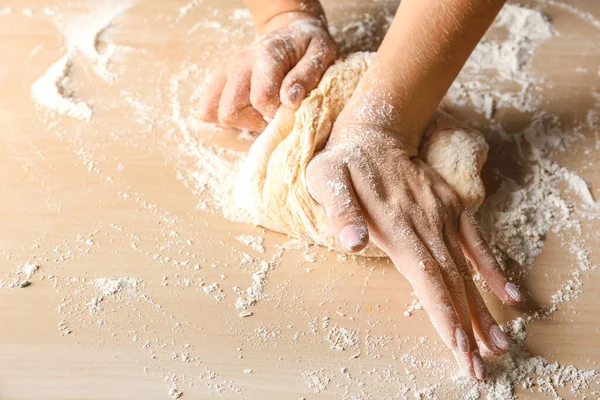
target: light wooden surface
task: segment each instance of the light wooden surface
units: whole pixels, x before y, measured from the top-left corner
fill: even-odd
[[[459,393],[449,376],[440,378],[440,371],[453,371],[453,363],[422,311],[409,318],[402,315],[413,298],[410,287],[387,261],[355,260],[339,261],[336,254],[315,248],[316,262],[306,260],[306,250],[285,252],[281,264],[269,273],[265,294],[250,318],[238,318],[232,286],[249,287],[254,266],[242,263],[241,252],[268,259],[286,239],[279,234],[265,233],[266,256],[235,240],[238,234],[262,235],[261,231],[197,209],[198,198],[176,175],[191,162],[178,152],[177,126],[171,111],[173,82],[181,80],[181,90],[188,98],[197,83],[180,74],[193,63],[202,71],[252,39],[250,27],[228,19],[231,8],[242,7],[237,1],[203,1],[181,16],[182,1],[139,1],[116,19],[110,33],[113,42],[134,48],[114,58],[110,67],[119,77],[112,85],[97,77],[83,59],[73,68],[78,95],[91,101],[96,112],[90,124],[64,116],[50,116],[35,107],[30,94],[31,84],[65,53],[65,40],[43,8],[55,6],[66,19],[78,16],[103,2],[2,0],[0,8],[13,7],[13,13],[0,16],[0,271],[13,277],[19,266],[30,260],[41,265],[27,289],[0,287],[0,399],[167,399],[172,376],[186,398],[296,399],[301,398],[396,398],[402,381],[408,386],[438,384],[438,397],[443,399]],[[532,64],[556,84],[542,107],[559,114],[566,125],[583,116],[593,103],[590,89],[600,85],[597,71],[600,60],[600,31],[560,7],[545,7],[561,35],[541,46]],[[586,369],[600,368],[599,299],[600,271],[586,272],[581,299],[528,327],[527,349],[533,354]],[[545,304],[574,267],[555,235],[549,235],[545,249],[523,283],[535,304]],[[101,312],[92,315],[88,302],[98,294],[89,282],[96,278],[125,276],[144,279],[141,291],[103,299]],[[594,132],[584,131],[588,139],[577,143],[575,152],[558,156],[562,164],[582,173],[594,189],[600,182],[597,165],[598,153],[584,154],[585,147],[595,145]],[[361,331],[361,344],[342,352],[330,349],[323,326],[325,316],[330,324]],[[393,8],[394,3],[356,4],[326,1],[331,20],[348,17],[353,9]],[[230,44],[208,27],[188,33],[201,18],[237,27]],[[301,372],[323,369],[332,382],[319,394],[307,386]],[[490,296],[486,296],[498,321],[508,321],[526,310],[503,308]],[[227,130],[213,140],[243,151],[249,144]],[[200,283],[219,283],[227,295],[219,304],[202,290]],[[510,128],[526,125],[527,115],[504,113],[501,123]],[[127,95],[154,107],[142,121],[126,98]],[[600,4],[592,0],[570,3],[600,18]],[[516,169],[494,154],[489,168]],[[436,363],[419,365],[401,358],[407,353]],[[520,389],[520,398],[537,398],[539,394]],[[575,67],[587,67],[588,73],[574,73]],[[182,361],[180,354],[188,351],[191,361]],[[593,232],[596,226],[591,221],[584,229]],[[349,384],[344,368],[356,379]],[[315,320],[319,332],[310,331]]]

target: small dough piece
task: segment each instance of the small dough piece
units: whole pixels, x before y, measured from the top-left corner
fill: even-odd
[[[481,133],[475,130],[464,128],[454,128],[446,129],[442,128],[434,131],[423,139],[419,152],[419,157],[439,174],[456,192],[467,209],[474,213],[479,208],[485,197],[485,189],[481,177],[481,171],[486,161],[489,147],[485,139]],[[452,118],[442,112],[438,112],[437,121]]]
[[[315,244],[323,245],[342,252],[346,252],[334,236],[324,208],[311,197],[306,186],[306,168],[314,155],[317,145],[325,142],[337,117],[353,93],[375,53],[353,53],[338,61],[327,70],[317,88],[312,91],[295,113],[281,107],[272,121],[251,147],[247,160],[238,177],[235,192],[238,206],[246,210],[255,224]],[[424,138],[419,156],[437,171],[456,191],[467,207],[474,210],[482,203],[485,193],[479,174],[487,156],[488,147],[481,133],[472,130],[450,129],[435,132]],[[371,243],[361,254],[372,256],[384,256],[383,252]]]

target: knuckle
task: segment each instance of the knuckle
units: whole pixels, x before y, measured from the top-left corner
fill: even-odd
[[[215,120],[216,110],[209,106],[204,104],[203,104],[201,105],[200,105],[197,112],[198,116],[199,119],[205,122],[214,122]]]
[[[458,295],[462,293],[464,293],[463,277],[461,273],[459,272],[458,268],[454,267],[455,268],[449,268],[446,272],[448,276],[449,280],[452,284],[453,288],[452,287],[453,292]]]
[[[454,189],[448,185],[444,185],[440,190],[441,195],[445,204],[449,207],[456,210],[463,208],[462,201]]]
[[[279,62],[283,60],[285,53],[281,49],[285,47],[283,40],[273,35],[266,35],[265,37],[255,42],[251,46],[251,51],[254,55],[260,59],[264,59],[271,60],[275,62]]]
[[[322,54],[324,59],[328,61],[334,61],[337,57],[337,51],[335,42],[328,36],[321,38],[317,39],[317,43],[319,50]]]
[[[349,210],[355,205],[348,201],[348,188],[341,178],[341,173],[339,176],[335,175],[335,165],[333,161],[327,157],[327,153],[320,153],[308,165],[306,171],[306,182],[307,188],[312,197],[320,203],[336,204],[342,207],[346,207],[345,211]],[[343,196],[343,200],[335,201],[336,197],[341,199]]]
[[[437,275],[439,266],[432,259],[427,258],[421,261],[420,261],[417,267],[414,271],[416,275],[424,276],[428,278],[431,278]]]
[[[320,176],[321,174],[319,172],[321,169],[319,165],[319,161],[317,159],[313,159],[307,166],[306,175],[306,180],[307,188],[312,197],[318,202],[321,203],[321,198],[320,194],[322,185],[321,183]]]
[[[436,232],[436,233],[441,234],[445,225],[447,219],[445,213],[444,209],[440,209],[440,210],[435,211],[435,213],[429,217],[430,228]]]
[[[239,117],[239,113],[235,108],[231,107],[221,107],[218,112],[218,119],[221,124],[228,126],[235,124]]]
[[[268,33],[268,34],[261,36],[259,39],[252,43],[250,47],[253,51],[258,51],[260,52],[265,51],[269,51],[276,44],[277,40],[277,36],[273,35],[272,33]]]
[[[270,85],[251,91],[250,98],[250,102],[252,106],[257,109],[264,109],[268,108],[272,106],[276,106],[278,99],[274,90],[273,85]]]
[[[452,215],[451,209],[448,206],[447,202],[440,198],[436,198],[432,203],[431,208],[430,221],[432,226],[436,229],[441,232],[447,223],[450,219]]]

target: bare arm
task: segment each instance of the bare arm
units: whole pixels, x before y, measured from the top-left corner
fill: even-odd
[[[245,5],[251,13],[254,25],[259,34],[264,33],[264,27],[268,26],[273,19],[278,16],[289,13],[304,13],[318,18],[325,22],[325,15],[320,3],[318,0],[244,0]],[[285,20],[280,23],[284,26]],[[291,20],[286,22],[291,22]]]
[[[413,146],[417,146],[423,131],[439,103],[477,44],[505,2],[504,0],[402,0],[394,20],[381,46],[373,63],[347,107],[342,119],[349,124],[370,122],[402,136]],[[379,113],[374,115],[364,108],[365,102],[389,110],[382,118]]]

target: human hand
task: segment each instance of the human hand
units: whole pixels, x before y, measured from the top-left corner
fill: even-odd
[[[199,115],[202,120],[227,126],[256,131],[262,131],[281,104],[295,110],[307,94],[316,87],[326,69],[334,62],[337,54],[335,42],[328,33],[324,17],[320,17],[300,11],[282,13],[271,19],[258,29],[260,35],[248,48],[236,54],[217,68],[209,77],[199,103]]]
[[[371,241],[389,255],[397,269],[409,280],[443,341],[453,352],[462,369],[478,379],[486,379],[487,372],[475,339],[475,333],[492,352],[499,354],[509,350],[512,344],[493,318],[473,281],[466,254],[496,295],[505,303],[516,304],[523,300],[516,285],[510,283],[495,259],[472,214],[467,211],[454,191],[435,171],[416,157],[417,149],[397,134],[371,123],[362,124],[349,123],[340,115],[334,126],[328,142],[323,149],[310,163],[307,170],[307,184],[310,193],[326,210],[335,234],[342,245],[350,251],[360,251]],[[357,114],[345,109],[343,115]]]

